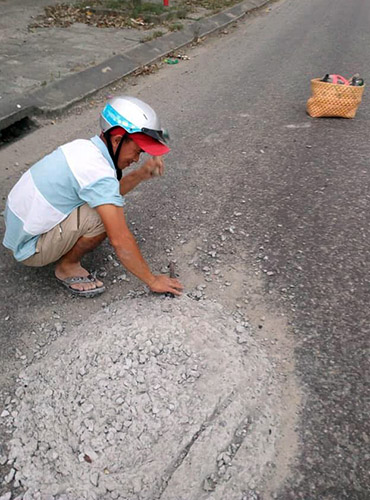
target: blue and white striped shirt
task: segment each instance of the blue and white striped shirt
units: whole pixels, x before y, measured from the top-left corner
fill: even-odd
[[[5,212],[5,220],[6,228],[3,244],[12,251],[16,260],[21,261],[35,254],[37,241],[40,235],[47,232],[65,219],[76,208],[86,203],[92,208],[105,204],[112,204],[118,206],[123,206],[124,200],[120,193],[120,187],[112,160],[105,143],[96,135],[90,140],[78,139],[62,146],[33,165],[20,179],[10,192],[7,201]]]

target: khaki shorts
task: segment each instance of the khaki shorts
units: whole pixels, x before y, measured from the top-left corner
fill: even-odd
[[[97,211],[86,204],[84,204],[73,211],[66,219],[49,231],[41,235],[38,240],[35,254],[21,262],[25,265],[35,267],[41,267],[57,261],[70,250],[71,250],[81,236],[94,237],[106,232],[104,226]]]

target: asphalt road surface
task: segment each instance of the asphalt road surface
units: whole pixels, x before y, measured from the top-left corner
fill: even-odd
[[[272,9],[249,18],[222,36],[216,37],[189,51],[190,60],[124,85],[123,90],[149,101],[165,117],[172,133],[173,150],[167,161],[168,171],[166,177],[132,196],[127,210],[138,231],[140,245],[150,262],[157,265],[164,264],[165,248],[180,246],[178,235],[185,241],[200,241],[210,252],[217,245],[221,268],[232,265],[242,277],[254,274],[262,281],[266,302],[287,316],[297,375],[303,393],[303,404],[297,427],[299,443],[295,458],[274,497],[284,499],[365,499],[370,497],[369,358],[370,231],[369,226],[370,175],[369,164],[370,106],[367,91],[355,120],[311,119],[305,113],[310,79],[331,72],[348,76],[358,72],[367,80],[370,63],[370,3],[365,0],[286,0],[271,5]],[[79,305],[64,298],[65,292],[55,288],[51,269],[26,272],[3,253],[1,271],[7,287],[3,288],[2,317],[11,316],[3,325],[8,339],[4,354],[7,359],[31,329],[31,320],[47,318],[54,310],[68,323],[75,312],[81,322],[92,310],[101,308],[99,300]],[[95,132],[97,107],[93,103],[74,111],[53,125],[49,124],[2,151],[2,197],[16,180],[21,169],[61,143],[78,136],[87,137]],[[9,386],[18,366],[7,360],[3,381]],[[96,254],[89,263],[103,265],[103,258]],[[120,298],[111,290],[103,301]],[[221,233],[228,235],[222,247],[218,246]],[[213,260],[206,251],[202,264]],[[234,233],[223,232],[234,225]]]

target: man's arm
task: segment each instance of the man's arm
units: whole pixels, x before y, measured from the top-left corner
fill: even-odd
[[[170,278],[164,275],[153,275],[148,265],[142,255],[134,237],[127,226],[122,207],[108,204],[95,207],[100,216],[105,227],[110,242],[113,247],[118,258],[125,268],[149,286],[152,291],[160,293],[170,292],[176,295],[181,295],[182,285],[177,279]]]
[[[139,183],[143,181],[159,175],[163,175],[164,169],[164,165],[162,157],[152,157],[145,162],[141,167],[123,177],[120,182],[120,195],[125,195],[126,194],[136,187]]]

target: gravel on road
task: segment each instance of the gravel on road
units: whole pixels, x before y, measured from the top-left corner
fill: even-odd
[[[182,499],[224,499],[259,498],[254,488],[273,462],[282,414],[278,377],[270,359],[253,338],[248,321],[240,316],[231,315],[217,303],[209,300],[197,301],[185,296],[179,300],[146,296],[129,299],[120,304],[119,310],[107,307],[78,328],[71,331],[61,331],[58,339],[45,345],[40,359],[31,363],[20,373],[14,399],[8,405],[3,416],[14,430],[7,459],[12,468],[5,480],[26,489],[23,500],[66,499]]]

